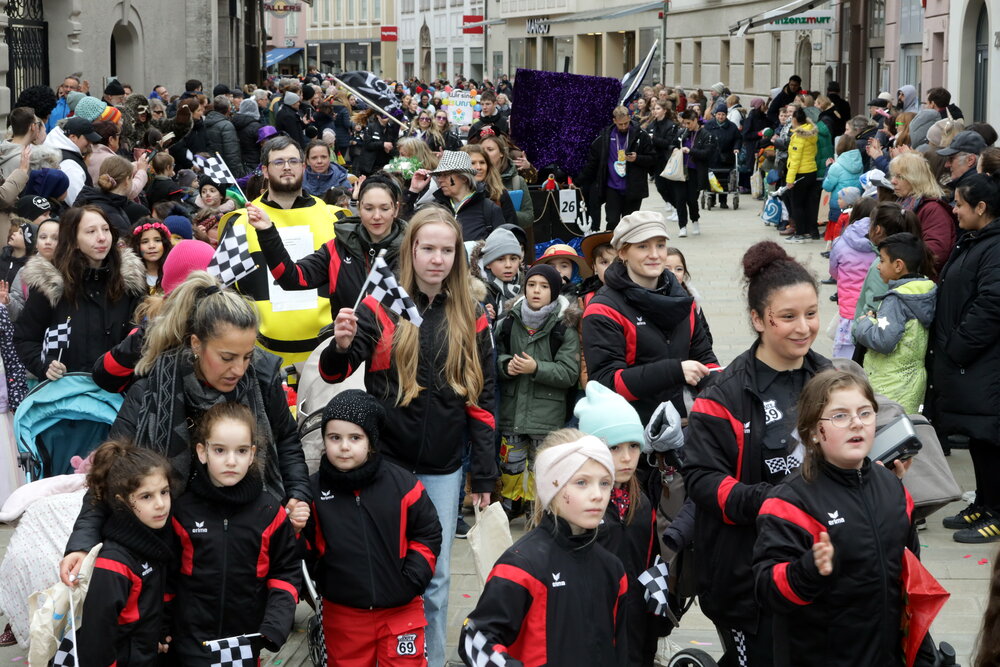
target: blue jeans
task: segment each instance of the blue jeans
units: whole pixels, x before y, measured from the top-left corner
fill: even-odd
[[[434,575],[423,596],[427,625],[425,639],[429,667],[443,667],[445,663],[447,625],[448,621],[448,605],[450,581],[450,554],[457,524],[460,492],[464,486],[465,472],[460,468],[454,472],[444,475],[417,475],[427,492],[437,512],[442,529],[442,541],[441,552],[437,560]]]

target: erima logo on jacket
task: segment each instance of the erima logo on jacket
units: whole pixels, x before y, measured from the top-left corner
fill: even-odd
[[[199,522],[195,520],[195,526],[191,532],[194,533],[207,533],[208,529],[204,527],[205,522],[203,521]]]
[[[566,581],[561,581],[561,573],[552,573],[552,580],[553,578],[552,586],[553,588],[557,587],[561,587],[566,585]]]
[[[141,564],[142,571],[141,576],[145,576],[151,573],[153,569],[147,561]]]
[[[327,500],[331,500],[335,497],[332,491],[324,490],[321,494],[320,500],[323,501]]]
[[[827,525],[831,526],[845,523],[845,519],[839,516],[839,511],[835,511],[827,514],[830,518]]]
[[[642,326],[646,324],[642,316],[637,316],[636,319],[636,326]]]

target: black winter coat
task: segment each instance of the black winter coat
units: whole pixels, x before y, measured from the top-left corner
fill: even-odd
[[[651,143],[655,152],[655,161],[651,173],[657,176],[663,170],[673,151],[677,146],[677,138],[682,130],[681,126],[664,117],[664,120],[654,120],[646,127],[646,131],[650,138]]]
[[[632,199],[643,199],[648,196],[648,178],[657,163],[656,151],[647,133],[633,123],[629,127],[626,143],[626,153],[637,153],[636,161],[626,163],[626,195]],[[582,188],[592,202],[598,205],[603,204],[607,187],[608,167],[611,133],[616,130],[616,126],[611,124],[603,130],[591,144],[588,161],[578,179]]]
[[[242,177],[245,172],[243,165],[241,146],[235,125],[230,119],[217,111],[213,110],[208,113],[205,118],[205,125],[209,151],[213,154],[218,153],[235,177]]]
[[[104,191],[97,187],[84,185],[77,197],[74,206],[94,205],[99,207],[106,215],[110,224],[117,230],[120,238],[125,239],[130,239],[134,225],[140,218],[150,215],[149,210],[144,206],[130,200],[126,196]]]
[[[355,312],[358,317],[357,334],[350,349],[342,354],[333,343],[320,356],[320,373],[327,382],[338,383],[350,375],[364,361],[366,390],[382,403],[388,415],[381,433],[382,454],[415,474],[449,474],[461,468],[464,445],[471,439],[471,489],[473,493],[490,492],[498,475],[494,446],[495,423],[494,408],[495,376],[492,338],[485,313],[480,313],[476,322],[476,335],[479,359],[484,379],[483,388],[475,402],[470,404],[450,387],[445,378],[444,365],[448,351],[445,309],[446,292],[440,293],[431,303],[422,292],[410,296],[422,313],[423,322],[419,328],[419,352],[416,376],[420,386],[424,388],[408,406],[401,407],[395,404],[399,382],[392,344],[399,316],[384,308],[371,296],[366,297]]]
[[[436,510],[421,482],[406,470],[375,454],[360,467],[346,472],[338,471],[325,456],[320,463],[320,470],[310,478],[314,498],[310,519],[303,534],[315,565],[317,588],[323,599],[333,603],[359,609],[382,609],[402,606],[423,594],[433,575],[441,546],[441,527]]]
[[[172,636],[176,638],[170,650],[183,657],[183,664],[208,666],[213,663],[212,654],[200,643],[207,640],[259,632],[269,650],[277,653],[291,631],[302,580],[295,531],[279,499],[264,489],[259,474],[249,475],[232,487],[215,488],[209,478],[205,466],[196,463],[196,471],[185,492],[173,503],[171,523],[180,545],[180,564],[171,587],[174,594]]]
[[[847,123],[851,117],[851,107],[849,102],[836,93],[829,93],[828,96],[834,106],[833,109],[837,110],[836,120],[837,124],[835,128],[831,128],[831,136],[835,138],[845,133]]]
[[[765,458],[785,457],[793,453],[766,449],[764,444],[766,417],[763,403],[757,392],[755,358],[758,342],[734,360],[696,400],[689,416],[683,473],[687,495],[696,504],[695,541],[699,554],[699,600],[705,612],[713,621],[750,632],[756,632],[758,611],[754,598],[751,568],[753,547],[756,537],[755,521],[762,504],[774,485],[786,478],[786,469],[765,476]],[[805,357],[803,367],[810,378],[830,362],[811,350]]]
[[[136,328],[131,331],[123,340],[97,359],[92,370],[92,378],[99,387],[111,393],[124,393],[131,384],[134,377],[134,369],[141,358],[146,326],[145,320]]]
[[[279,133],[284,133],[295,141],[304,149],[307,142],[306,141],[304,130],[304,125],[298,111],[290,106],[282,104],[275,114],[275,127]]]
[[[776,129],[779,127],[779,113],[782,108],[794,103],[797,93],[790,92],[787,83],[776,96],[772,100],[767,111],[767,117],[770,123],[770,126]]]
[[[1000,295],[1000,218],[977,231],[963,232],[942,272],[938,286],[936,310],[929,343],[929,382],[930,410],[936,429],[945,434],[957,433],[992,443],[1000,443]]]
[[[470,198],[464,201],[456,214],[456,218],[463,228],[463,241],[477,241],[485,238],[496,228],[506,223],[516,224],[516,219],[508,220],[499,206],[487,197],[483,183],[476,183],[477,190]],[[449,210],[453,210],[451,203],[442,190],[438,189],[432,195],[436,201]],[[419,192],[413,198],[419,197]]]
[[[241,157],[244,173],[248,173],[256,169],[260,162],[260,151],[257,141],[257,134],[262,124],[258,119],[246,114],[235,114],[231,119],[237,133]]]
[[[669,271],[665,271],[648,307],[630,299],[631,294],[651,293],[630,280],[624,264],[616,262],[605,271],[605,284],[589,302],[584,313],[582,329],[583,348],[589,380],[597,381],[615,391],[631,402],[645,425],[660,402],[671,400],[683,416],[686,412],[683,402],[682,390],[686,385],[681,365],[683,361],[692,359],[711,367],[718,367],[718,362],[707,336],[703,321],[697,316],[693,300]]]
[[[483,130],[488,127],[492,129],[493,133],[497,135],[510,136],[510,129],[507,117],[503,114],[498,112],[491,116],[481,117],[473,123],[469,130],[467,138],[468,143],[473,144],[479,143]]]
[[[693,144],[690,149],[690,155],[695,167],[695,173],[693,177],[699,190],[709,190],[708,174],[710,165],[717,151],[714,135],[701,127],[696,133]],[[682,145],[686,141],[691,131],[685,129],[678,137],[678,146]],[[689,168],[688,173],[688,180],[693,179]]]
[[[353,131],[353,124],[351,120],[350,111],[344,105],[333,105],[334,114],[332,124],[336,137],[335,141],[336,149],[339,152],[346,158],[346,154],[349,147],[351,135]]]
[[[514,667],[528,666],[569,667],[588,665],[611,667],[628,665],[625,598],[629,583],[621,561],[594,540],[592,531],[573,536],[566,522],[546,513],[539,525],[520,539],[497,560],[475,609],[468,616],[459,641],[459,653],[467,665],[504,664]]]
[[[87,620],[77,631],[76,636],[79,664],[96,667],[130,666],[151,667],[159,664],[158,644],[169,635],[164,606],[168,596],[167,583],[172,561],[170,527],[154,531],[140,523],[129,510],[120,510],[112,513],[101,528],[99,540],[103,541],[103,546],[96,561],[82,611]]]
[[[40,257],[31,258],[23,270],[22,281],[30,288],[28,298],[15,326],[14,341],[21,359],[28,371],[42,379],[51,361],[59,357],[59,351],[51,350],[42,351],[46,330],[70,322],[69,344],[62,350],[61,361],[70,372],[90,372],[96,360],[126,337],[132,329],[134,311],[147,293],[144,264],[131,250],[121,249],[121,275],[125,285],[126,294],[112,303],[107,293],[109,269],[87,269],[78,279],[76,304],[65,298],[63,276],[52,264]]]
[[[819,667],[902,665],[903,659],[900,625],[902,612],[901,581],[904,547],[919,555],[919,545],[912,524],[913,501],[894,473],[865,459],[861,470],[843,470],[823,461],[817,467],[814,480],[808,483],[798,472],[773,489],[756,519],[758,534],[753,555],[756,598],[774,613],[774,667],[806,663]],[[832,574],[819,575],[811,548],[822,532],[828,533],[835,550]]]
[[[703,130],[711,135],[714,141],[716,150],[708,162],[711,169],[732,169],[736,164],[736,152],[742,147],[742,138],[739,128],[728,119],[721,124],[714,119],[705,124]]]
[[[766,145],[769,145],[769,141],[764,141],[759,133],[770,126],[765,112],[759,109],[751,109],[744,121],[741,133],[743,146],[755,157],[758,150]]]
[[[395,144],[398,139],[400,127],[395,122],[389,121],[383,126],[377,118],[372,118],[365,128],[361,142],[361,152],[354,165],[355,173],[359,175],[369,175],[383,168],[392,159],[395,148],[389,152],[385,151],[384,143],[389,142]]]
[[[20,257],[14,257],[12,246],[5,246],[0,252],[0,279],[6,282],[8,286],[12,284],[19,271],[22,269],[29,258],[27,255]]]
[[[379,243],[372,243],[359,218],[348,218],[335,223],[335,237],[311,254],[296,262],[292,261],[275,227],[257,231],[258,242],[275,282],[285,290],[313,289],[328,286],[330,297],[331,312],[337,314],[341,308],[353,306],[370,271],[372,262],[383,248],[387,251],[385,261],[391,268],[395,268],[404,230],[404,222],[396,220],[389,235]]]

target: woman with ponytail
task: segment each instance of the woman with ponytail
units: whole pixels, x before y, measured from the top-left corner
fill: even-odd
[[[132,188],[132,181],[135,170],[134,164],[118,155],[109,157],[102,162],[96,186],[84,186],[73,205],[78,206],[95,205],[101,208],[110,222],[116,229],[120,238],[129,238],[135,222],[151,213],[147,208],[129,199]]]
[[[182,491],[192,470],[192,424],[211,407],[222,402],[238,402],[248,407],[255,416],[262,441],[257,455],[262,461],[264,486],[281,500],[290,511],[311,499],[307,470],[301,445],[282,385],[280,359],[255,346],[260,318],[253,303],[237,293],[221,287],[215,278],[202,271],[195,271],[172,292],[160,313],[147,328],[140,358],[135,370],[138,378],[130,389],[109,434],[113,437],[131,437],[137,446],[157,451],[169,459]],[[104,517],[85,506],[70,538],[61,571],[64,582],[88,550],[100,540],[99,529]]]
[[[755,602],[752,566],[758,511],[771,489],[799,467],[803,459],[803,448],[795,436],[797,400],[807,381],[830,362],[810,349],[820,327],[816,279],[777,244],[766,240],[750,247],[742,258],[751,324],[758,337],[749,350],[737,357],[695,401],[689,417],[683,472],[687,493],[697,508],[694,539],[704,566],[699,566],[699,597],[702,608],[716,626],[730,664],[752,667],[773,665],[770,618]]]
[[[432,666],[444,664],[449,578],[450,547],[456,532],[460,492],[465,480],[461,462],[465,443],[471,440],[471,486],[473,502],[485,508],[498,475],[494,445],[494,368],[492,343],[486,317],[470,291],[470,274],[464,257],[462,231],[454,216],[444,208],[432,206],[418,210],[407,226],[399,257],[399,283],[412,298],[423,319],[419,327],[382,306],[375,297],[367,296],[356,310],[342,307],[335,321],[334,342],[321,354],[319,371],[328,382],[341,382],[365,361],[365,388],[388,410],[380,445],[386,458],[416,473],[435,506],[442,526],[442,546],[433,577],[423,597],[429,626],[426,633],[428,661]]]

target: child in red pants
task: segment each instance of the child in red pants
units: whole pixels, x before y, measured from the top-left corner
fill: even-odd
[[[426,666],[424,642],[425,616],[421,597],[434,572],[435,563],[441,547],[441,530],[436,511],[421,483],[411,473],[381,457],[377,452],[378,434],[385,416],[383,407],[363,390],[349,390],[335,396],[323,411],[323,431],[326,456],[321,460],[319,471],[312,476],[313,511],[304,533],[314,565],[313,570],[323,601],[323,626],[329,667]]]

